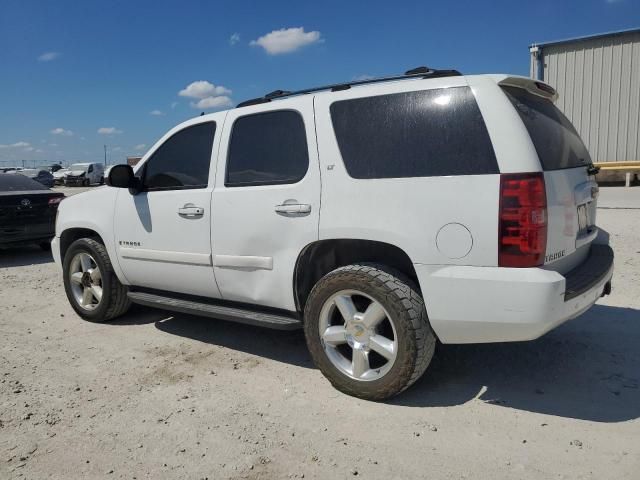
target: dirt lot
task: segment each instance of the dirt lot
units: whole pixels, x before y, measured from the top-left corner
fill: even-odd
[[[0,478],[219,478],[242,479],[300,478],[397,478],[640,479],[640,188],[625,191],[604,189],[598,223],[610,232],[617,257],[613,292],[585,315],[530,343],[441,347],[427,374],[411,389],[385,405],[353,399],[334,390],[311,363],[301,334],[276,332],[223,322],[136,308],[119,321],[102,325],[81,322],[66,301],[59,273],[50,255],[30,246],[0,253]],[[626,208],[615,208],[621,197]]]

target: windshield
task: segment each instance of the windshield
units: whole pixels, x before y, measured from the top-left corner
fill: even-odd
[[[592,161],[588,151],[574,127],[564,114],[548,99],[532,94],[521,88],[508,86],[504,86],[503,89],[516,109],[526,128],[536,149],[540,161],[545,171],[577,167],[590,165]]]
[[[79,170],[86,171],[89,165],[85,164],[74,164],[69,167],[69,170]]]

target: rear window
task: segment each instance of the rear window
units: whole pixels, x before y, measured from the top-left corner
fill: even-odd
[[[504,86],[503,89],[515,108],[523,122],[532,140],[544,171],[579,167],[593,163],[589,153],[576,130],[563,113],[548,99],[532,94],[521,88],[516,87]]]
[[[48,188],[41,184],[23,175],[16,173],[0,173],[0,192],[20,191],[43,190],[48,190]]]
[[[360,98],[334,102],[330,107],[333,126],[344,163],[350,176],[359,179],[489,174],[499,173],[496,157],[483,119],[470,88],[466,87],[455,87]]]

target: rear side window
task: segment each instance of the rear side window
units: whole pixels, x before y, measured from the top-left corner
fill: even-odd
[[[144,185],[147,190],[166,190],[196,188],[207,188],[213,141],[216,127],[215,122],[207,122],[185,128],[172,136],[162,144],[145,164]]]
[[[503,90],[516,109],[530,136],[537,152],[540,161],[544,170],[554,170],[584,166],[592,163],[589,153],[576,130],[563,113],[548,99],[529,93],[524,89],[515,87],[503,86]]]
[[[296,183],[304,177],[308,169],[309,159],[304,122],[300,114],[290,110],[281,110],[244,116],[239,118],[234,122],[230,141],[225,184],[229,187]]]
[[[332,122],[342,157],[349,176],[359,179],[491,174],[499,172],[495,154],[483,119],[470,88],[466,87],[450,88],[418,91],[354,99],[335,102],[330,107]]]

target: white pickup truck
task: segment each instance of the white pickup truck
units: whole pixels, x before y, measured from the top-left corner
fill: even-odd
[[[531,340],[588,309],[612,288],[613,256],[606,233],[595,227],[597,187],[590,155],[570,122],[553,104],[558,95],[549,85],[526,78],[506,75],[462,75],[452,70],[434,70],[422,67],[402,75],[293,92],[277,91],[227,111],[200,116],[176,126],[157,142],[134,169],[124,164],[112,168],[106,186],[63,200],[59,209],[52,252],[62,269],[66,293],[75,311],[85,320],[106,321],[124,314],[132,303],[280,329],[304,328],[307,344],[316,365],[338,390],[367,399],[382,400],[403,391],[420,377],[430,363],[437,340],[447,344]]]

